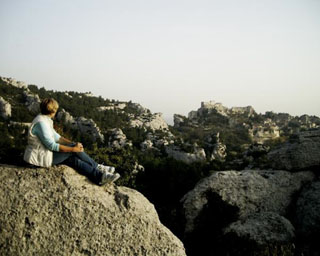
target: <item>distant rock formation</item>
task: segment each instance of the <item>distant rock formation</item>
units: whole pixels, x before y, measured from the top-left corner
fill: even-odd
[[[251,127],[249,127],[249,134],[252,139],[254,143],[259,143],[259,144],[263,143],[268,140],[272,140],[280,137],[280,130],[279,126],[277,126],[275,122],[274,122],[270,119],[268,119],[264,121],[263,124],[254,124],[251,129]]]
[[[220,161],[221,162],[225,161],[227,155],[226,150],[226,145],[222,144],[220,140],[220,134],[218,133],[212,135],[207,137],[205,143],[207,148],[210,150],[209,161],[216,160]]]
[[[120,128],[116,128],[109,130],[109,135],[110,133],[108,144],[108,146],[114,149],[120,149],[126,147],[132,147],[132,142],[128,140],[126,136]]]
[[[167,155],[177,160],[184,162],[188,164],[195,162],[207,161],[206,160],[206,154],[203,148],[195,147],[193,148],[193,152],[190,153],[186,152],[185,152],[178,147],[173,145],[170,145],[165,148]]]
[[[28,89],[28,87],[26,83],[24,82],[18,81],[12,78],[1,77],[0,75],[0,80],[1,80],[15,87],[24,89]]]
[[[94,141],[100,139],[98,140],[104,141],[104,136],[101,132],[99,127],[97,125],[92,119],[88,119],[84,117],[79,117],[75,118],[69,113],[63,109],[58,112],[56,116],[57,120],[61,121],[66,124],[70,125],[72,129],[78,129],[81,133],[89,135],[91,135]]]
[[[36,114],[40,113],[40,103],[41,101],[38,95],[36,94],[31,93],[29,90],[27,90],[23,92],[23,94],[25,98],[25,104],[30,112],[34,114]]]
[[[114,103],[113,105],[113,103],[107,106],[103,106],[99,107],[98,108],[99,111],[114,110],[124,110],[122,109],[126,108],[127,104],[125,103]]]
[[[37,168],[30,169],[21,167],[0,165],[0,172],[0,255],[109,255],[126,256],[130,255],[179,256],[186,256],[185,251],[182,243],[164,226],[160,222],[155,208],[143,195],[136,191],[125,187],[110,186],[106,187],[100,187],[92,184],[83,176],[66,166],[53,167],[49,169]]]
[[[233,107],[229,109],[221,104],[222,103],[217,103],[213,101],[208,101],[210,102],[201,102],[201,107],[196,111],[192,111],[188,114],[188,118],[192,119],[197,118],[206,114],[210,114],[212,111],[216,111],[219,114],[223,116],[238,115],[244,115],[248,117],[250,117],[256,114],[255,110],[251,106],[243,107]]]
[[[313,168],[320,168],[320,129],[313,130],[302,132],[292,136],[290,140],[276,149],[272,150],[268,155],[269,163],[273,169],[296,170],[308,169]]]
[[[9,119],[10,118],[12,113],[11,114],[12,109],[11,108],[11,104],[4,99],[0,96],[0,116],[5,119]]]
[[[163,119],[162,114],[163,113],[156,113],[154,114],[143,114],[138,116],[134,119],[130,121],[130,126],[132,127],[136,127],[149,129],[152,131],[160,130],[164,131],[168,131],[169,129],[169,127],[165,120]]]

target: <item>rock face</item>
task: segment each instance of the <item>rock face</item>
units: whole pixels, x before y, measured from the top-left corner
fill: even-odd
[[[27,84],[24,82],[18,81],[12,78],[0,77],[1,80],[15,87],[24,89],[28,89]]]
[[[195,147],[192,153],[185,152],[180,150],[180,148],[173,146],[175,145],[171,145],[166,147],[165,148],[167,155],[175,159],[189,164],[194,162],[205,161],[206,159],[206,155],[204,149],[202,148]]]
[[[230,255],[251,255],[253,250],[258,255],[294,255],[294,248],[293,244],[295,236],[295,229],[289,220],[273,212],[265,212],[263,213],[256,213],[250,216],[246,219],[242,221],[240,220],[229,225],[224,231],[224,235],[226,238],[229,249],[231,251]]]
[[[269,152],[268,157],[270,164],[273,169],[298,170],[320,167],[320,129],[315,130],[303,132],[296,135],[288,142],[283,145],[279,148]]]
[[[126,136],[120,128],[114,128],[116,129],[112,129],[108,132],[110,132],[109,142],[108,143],[109,147],[111,147],[115,149],[118,149],[126,147],[132,147],[132,142],[128,140]]]
[[[209,192],[219,195],[225,203],[230,205],[235,206],[239,209],[239,217],[243,219],[253,213],[265,211],[278,213],[284,215],[288,206],[290,205],[292,198],[295,192],[300,190],[301,186],[305,183],[313,180],[315,175],[311,172],[304,172],[292,173],[284,171],[245,170],[243,171],[223,171],[217,172],[206,178],[197,184],[195,188],[184,196],[182,200],[186,219],[186,232],[191,232],[194,228],[194,221],[203,208],[208,202],[206,195]]]
[[[243,107],[234,107],[230,108],[230,109],[224,106],[220,103],[216,103],[215,101],[211,101],[207,102],[201,102],[201,107],[196,111],[192,111],[188,114],[188,118],[190,119],[194,119],[205,114],[211,113],[213,110],[223,116],[236,115],[244,115],[248,117],[250,117],[256,114],[254,110],[251,106]]]
[[[91,135],[94,141],[98,139],[102,141],[104,141],[104,136],[101,132],[99,127],[97,125],[92,119],[88,119],[84,117],[79,117],[75,118],[68,112],[63,109],[57,113],[57,120],[61,121],[65,124],[71,125],[72,129],[77,129],[82,133]]]
[[[226,149],[226,145],[225,145],[222,143],[220,141],[219,133],[217,133],[212,135],[207,138],[206,143],[207,148],[211,151],[209,156],[209,160],[217,160],[222,162],[225,161],[226,155],[227,157]]]
[[[261,245],[268,243],[275,243],[273,242],[282,243],[286,243],[293,240],[295,236],[295,229],[290,222],[285,218],[275,213],[271,212],[267,212],[259,215],[258,213],[253,214],[243,221],[237,221],[231,224],[224,230],[224,234],[227,235],[233,233],[239,238],[243,238],[248,239],[257,243]],[[268,230],[268,232],[265,231]]]
[[[24,91],[24,94],[23,92],[25,99],[25,104],[30,112],[34,114],[36,114],[40,112],[40,103],[41,101],[38,95],[36,94],[31,93],[28,91]]]
[[[320,180],[311,184],[310,186],[305,188],[300,195],[297,201],[296,215],[297,221],[297,227],[298,231],[302,236],[307,237],[311,237],[316,234],[320,232]]]
[[[142,128],[143,127],[151,130],[152,131],[160,130],[164,131],[168,131],[169,129],[168,125],[162,116],[162,113],[156,113],[154,114],[143,114],[136,117],[136,119],[130,121],[130,126],[133,127],[138,127]]]
[[[243,171],[221,171],[213,173],[210,177],[204,179],[198,183],[194,189],[186,194],[182,199],[184,216],[186,221],[185,228],[185,232],[187,239],[187,243],[193,246],[195,251],[205,248],[214,255],[214,253],[222,253],[213,250],[208,247],[210,243],[204,235],[207,232],[212,233],[210,238],[216,237],[217,241],[223,237],[224,247],[228,250],[228,243],[237,240],[240,244],[235,244],[231,250],[242,250],[243,245],[246,243],[253,245],[255,251],[266,250],[272,249],[272,251],[285,250],[289,255],[293,255],[292,241],[294,236],[292,225],[285,217],[293,203],[296,195],[306,183],[312,182],[316,176],[311,172],[299,172],[293,173],[285,171],[251,170],[245,170]],[[277,232],[281,233],[280,237],[271,243],[271,238],[278,236]],[[229,250],[230,255],[250,255],[248,254],[234,254]],[[280,224],[279,229],[270,229],[270,227],[275,227]],[[281,238],[286,238],[286,241],[282,241]],[[256,255],[269,255],[260,253]],[[232,233],[232,239],[228,238]],[[209,253],[201,255],[212,255]],[[274,255],[283,255],[281,254],[271,254]],[[260,236],[256,235],[261,232]]]
[[[8,102],[0,96],[0,116],[5,119],[7,119],[11,117],[11,106],[9,102]]]
[[[0,166],[0,255],[108,255],[112,256],[145,255],[165,255],[178,256],[186,255],[182,243],[165,227],[161,224],[154,207],[145,197],[138,192],[129,188],[112,186],[106,187],[101,187],[91,184],[87,179],[66,166],[54,167],[47,169],[39,168],[29,169],[12,166]]]

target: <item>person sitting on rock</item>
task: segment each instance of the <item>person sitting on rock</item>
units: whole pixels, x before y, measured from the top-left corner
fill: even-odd
[[[96,163],[92,158],[87,155],[84,151],[83,145],[79,142],[75,143],[59,135],[53,128],[53,119],[59,107],[58,102],[52,98],[45,98],[40,104],[41,113],[34,118],[28,132],[28,144],[24,153],[24,161],[35,166],[45,167],[49,167],[53,165],[64,164],[73,168],[82,174],[86,176],[95,183],[99,185],[104,185],[115,181],[121,176],[117,173],[115,173],[115,168]]]

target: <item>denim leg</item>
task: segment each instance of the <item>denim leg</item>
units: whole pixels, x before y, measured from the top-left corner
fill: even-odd
[[[101,181],[102,173],[95,167],[97,166],[93,166],[89,163],[85,161],[84,161],[80,158],[79,158],[77,154],[71,154],[71,156],[64,161],[63,164],[65,164],[73,168],[79,172],[81,174],[86,176],[95,183],[97,184]]]
[[[92,166],[92,167],[97,168],[98,164],[87,154],[84,152],[79,152],[75,153],[77,156],[79,158],[83,161],[86,162]]]
[[[68,152],[58,152],[54,151],[53,154],[53,160],[52,164],[55,165],[59,164],[63,162],[70,157],[71,157],[72,153]]]

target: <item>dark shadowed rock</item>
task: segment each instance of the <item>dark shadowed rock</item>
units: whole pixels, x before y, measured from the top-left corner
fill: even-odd
[[[160,222],[154,207],[142,194],[129,188],[112,186],[106,187],[99,187],[89,182],[86,177],[80,175],[72,169],[65,166],[47,168],[39,168],[31,169],[12,166],[0,166],[0,255],[107,255],[111,256],[146,255],[169,255],[173,256],[186,255],[182,243],[164,226]]]
[[[268,157],[270,164],[273,169],[296,170],[301,170],[320,167],[320,129],[315,130],[302,132],[294,136],[286,143],[279,148],[269,152]]]
[[[256,213],[249,216],[244,220],[240,220],[230,224],[224,231],[225,238],[226,242],[224,242],[230,246],[227,247],[230,255],[249,255],[254,253],[261,256],[264,255],[294,255],[294,248],[293,244],[295,236],[295,230],[290,221],[276,213],[270,212],[263,212],[261,213]]]
[[[314,173],[305,171],[292,173],[287,171],[249,170],[242,171],[224,171],[216,172],[199,182],[192,191],[188,192],[182,199],[185,222],[185,242],[188,255],[200,255],[204,256],[215,255],[293,255],[292,235],[294,231],[290,222],[280,216],[286,215],[298,193],[304,184],[311,182],[315,177]],[[274,237],[279,235],[279,239],[269,243]],[[266,254],[270,249],[274,254]],[[276,253],[284,250],[286,254]],[[262,230],[263,234],[257,235]],[[277,224],[281,225],[276,229]]]
[[[305,236],[310,236],[316,232],[320,233],[320,181],[317,181],[308,186],[303,190],[298,199],[296,208],[297,228],[299,232]]]
[[[292,173],[285,171],[249,170],[243,171],[222,171],[213,173],[210,177],[204,179],[198,183],[194,189],[186,194],[182,199],[186,223],[185,232],[191,232],[194,228],[194,221],[201,212],[203,208],[208,202],[208,192],[216,194],[220,196],[225,204],[239,208],[239,217],[243,219],[255,212],[275,212],[281,215],[286,214],[286,211],[291,202],[293,195],[301,188],[304,183],[312,181],[315,175],[311,172],[302,172]]]

